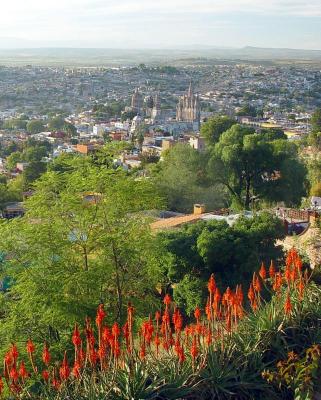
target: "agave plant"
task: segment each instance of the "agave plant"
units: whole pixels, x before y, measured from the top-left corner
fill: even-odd
[[[112,392],[112,398],[116,400],[131,400],[138,399],[145,400],[149,399],[149,400],[158,398],[158,393],[162,386],[162,379],[156,379],[152,378],[147,369],[143,363],[135,363],[132,369],[129,365],[126,365],[124,369],[121,369],[117,371],[115,379],[115,386]]]

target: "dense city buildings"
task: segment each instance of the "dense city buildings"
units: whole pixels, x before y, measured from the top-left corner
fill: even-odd
[[[189,143],[191,147],[203,151],[207,145],[200,135],[201,126],[209,117],[217,115],[227,115],[244,125],[249,125],[259,132],[262,128],[281,128],[291,140],[303,138],[310,130],[310,119],[312,111],[321,105],[321,71],[317,64],[291,64],[225,61],[195,60],[173,61],[173,66],[147,65],[111,67],[96,67],[4,66],[0,66],[0,142],[3,150],[14,143],[19,146],[31,138],[39,142],[47,141],[52,145],[51,159],[62,153],[87,154],[108,141],[135,143],[139,153],[161,155],[164,150],[179,142]],[[121,165],[131,168],[134,162],[126,162],[126,156]],[[0,166],[1,170],[6,170],[5,156]],[[21,173],[21,161],[16,167],[16,174]]]

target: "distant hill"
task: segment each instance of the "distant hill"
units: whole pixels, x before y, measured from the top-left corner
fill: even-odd
[[[247,46],[239,50],[239,54],[246,58],[263,59],[296,59],[300,60],[304,59],[317,60],[321,60],[321,50],[306,50],[300,49],[278,48],[263,48]]]
[[[0,37],[0,64],[7,64],[20,65],[31,64],[46,65],[104,65],[108,66],[129,65],[136,65],[141,62],[148,63],[169,63],[178,60],[206,59],[211,60],[231,60],[254,61],[280,61],[289,60],[321,62],[321,50],[310,50],[279,48],[262,48],[249,46],[242,48],[223,48],[200,45],[194,45],[187,48],[155,49],[131,49],[85,48],[69,48],[65,47],[57,48],[30,48],[24,47],[19,49],[5,48],[1,48],[2,39]],[[15,43],[21,43],[16,39],[6,39],[7,47],[14,46]]]

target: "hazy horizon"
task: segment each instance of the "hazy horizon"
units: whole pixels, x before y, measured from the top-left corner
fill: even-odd
[[[261,0],[177,0],[163,0],[158,3],[142,0],[58,0],[54,2],[47,0],[10,0],[1,5],[0,48],[42,48],[55,47],[131,49],[149,49],[184,48],[197,45],[222,48],[242,48],[248,46],[254,47],[317,50],[321,49],[321,1],[311,0],[307,3],[302,0],[272,0],[268,2]]]

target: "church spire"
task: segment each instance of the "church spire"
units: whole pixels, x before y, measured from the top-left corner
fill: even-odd
[[[188,91],[188,96],[191,97],[192,97],[193,93],[192,82],[192,80],[190,80],[190,83]]]

